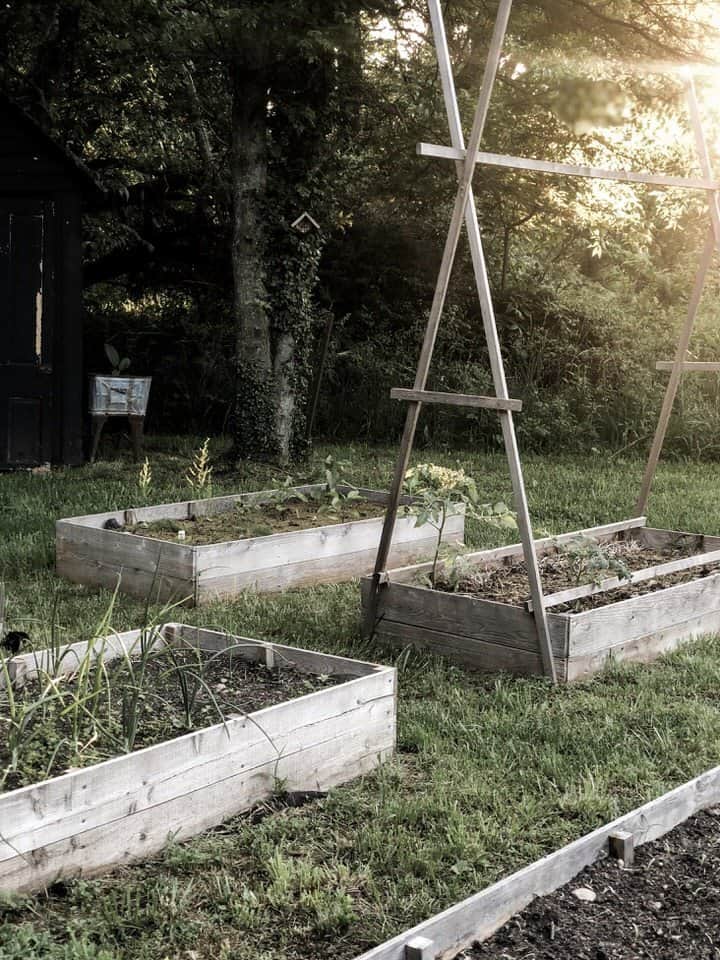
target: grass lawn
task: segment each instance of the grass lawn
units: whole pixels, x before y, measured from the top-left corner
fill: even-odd
[[[468,674],[443,662],[371,645],[360,640],[358,586],[351,583],[264,597],[251,594],[170,617],[234,632],[398,665],[400,673],[398,757],[373,775],[334,791],[326,799],[259,818],[239,818],[156,859],[100,879],[62,884],[46,895],[0,901],[0,959],[5,960],[161,960],[168,957],[194,960],[346,960],[576,837],[720,762],[720,642],[713,637],[690,645],[650,667],[614,667],[591,682],[552,690],[544,682]],[[8,592],[8,628],[28,629],[37,648],[46,644],[53,619],[66,640],[87,637],[108,608],[111,593],[62,582],[53,575],[53,520],[140,504],[136,466],[120,460],[44,476],[0,475],[0,573]],[[603,454],[581,458],[529,458],[526,462],[528,492],[537,529],[553,533],[631,517],[643,467],[639,460],[618,460]],[[651,524],[719,535],[718,465],[674,463],[661,468],[651,502]],[[386,488],[393,467],[393,449],[325,447],[293,475],[299,481],[319,478],[326,453],[352,461],[351,478],[359,483]],[[155,482],[148,503],[188,498],[183,480],[192,441],[157,438],[148,441]],[[464,455],[459,460],[490,500],[511,499],[504,457]],[[279,472],[253,464],[237,476],[217,476],[214,494],[265,488]],[[120,595],[113,611],[113,627],[126,630],[142,622],[144,604]],[[502,533],[473,527],[468,540],[477,545],[495,545]],[[422,450],[417,459],[455,465],[459,457]]]

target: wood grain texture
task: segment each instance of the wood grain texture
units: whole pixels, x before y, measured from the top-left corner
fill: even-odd
[[[182,840],[269,797],[278,776],[287,781],[287,790],[324,790],[370,770],[393,752],[396,733],[396,681],[394,669],[257,641],[171,624],[162,633],[167,642],[195,642],[213,649],[233,648],[233,655],[251,659],[271,647],[288,667],[293,662],[301,669],[352,677],[345,682],[112,760],[0,796],[0,891],[35,890],[61,876],[89,876],[116,864],[129,862],[161,850],[170,837]]]
[[[599,607],[578,614],[570,614],[569,657],[575,657],[605,653],[617,645],[638,638],[649,637],[659,632],[672,629],[688,620],[688,616],[697,617],[711,616],[720,610],[720,574],[713,574],[709,576]]]
[[[522,675],[541,674],[533,621],[526,608],[432,589],[412,582],[430,570],[431,563],[391,570],[377,595],[375,618],[370,618],[369,592],[372,584],[368,577],[361,583],[365,635],[374,634],[397,645],[410,646],[447,657],[471,669],[500,670]],[[559,679],[569,681],[585,678],[602,669],[609,659],[648,662],[694,637],[720,630],[720,572],[578,613],[547,613],[555,669]],[[697,557],[681,558],[636,574],[637,578],[708,565],[720,557],[720,538],[637,526],[644,518],[580,531],[600,540],[628,534],[655,549],[679,547],[702,551]],[[518,545],[470,554],[469,559],[483,566],[500,564],[522,557],[522,548]],[[538,552],[553,550],[557,543],[579,535],[575,533],[536,542]],[[587,594],[587,588],[549,596],[549,602],[567,602],[569,592]]]
[[[551,537],[542,538],[534,541],[535,551],[538,557],[542,556],[554,551],[557,546],[570,541],[580,536],[589,536],[601,542],[614,539],[618,533],[633,533],[637,536],[646,523],[646,518],[640,517],[633,519],[596,526]],[[473,552],[464,555],[464,559],[470,563],[495,565],[511,559],[523,558],[523,544],[516,543],[502,547]],[[413,582],[419,577],[430,572],[433,566],[431,562],[399,568],[393,568],[388,571],[388,577],[393,582]]]
[[[523,409],[521,400],[473,395],[398,388],[393,388],[390,393],[391,399],[432,404],[519,412]]]
[[[685,361],[680,364],[680,368],[683,373],[692,373],[705,372],[720,373],[720,363],[716,362],[694,361]],[[656,364],[656,370],[661,371],[668,372],[673,370],[675,365],[673,361],[658,361]]]
[[[359,956],[355,960],[405,960],[405,946],[415,938],[423,937],[433,941],[435,960],[448,960],[475,941],[484,941],[536,898],[547,895],[574,879],[583,869],[606,855],[610,836],[619,833],[631,833],[637,846],[656,840],[699,812],[718,803],[720,799],[720,766],[711,770],[514,873],[491,886]]]
[[[274,591],[326,582],[341,582],[371,571],[383,521],[379,517],[214,544],[192,546],[103,528],[109,518],[123,523],[127,510],[57,521],[56,528],[56,572],[67,579],[90,585],[99,585],[114,589],[118,584],[123,592],[160,601],[200,603],[231,596],[244,589]],[[235,509],[239,501],[263,503],[272,498],[273,490],[135,509],[137,522],[221,513]],[[437,533],[428,523],[417,527],[415,516],[402,516],[396,521],[392,549],[393,563],[406,563],[432,555]],[[443,534],[444,542],[460,542],[464,536],[464,512],[460,506],[457,513],[449,518]],[[388,500],[385,492],[360,489],[362,498],[380,504]],[[295,488],[305,495],[322,491],[326,486],[318,484]],[[408,505],[409,497],[402,497],[402,505]]]
[[[377,609],[378,618],[377,629],[384,631],[387,621],[426,628],[470,641],[477,640],[535,653],[539,652],[533,617],[522,608],[459,594],[449,593],[424,587],[391,582],[381,589]],[[566,615],[553,615],[549,621],[554,655],[561,657],[568,656]],[[364,580],[362,590],[369,591],[368,581]]]
[[[633,571],[626,577],[613,577],[607,578],[598,583],[585,584],[545,596],[545,609],[577,600],[594,596],[620,587],[632,585],[672,574],[706,566],[720,561],[720,550],[715,550],[669,561],[639,570]]]
[[[614,170],[583,165],[568,164],[529,158],[483,152],[478,152],[475,157],[478,164],[557,175],[575,176],[580,178],[597,179],[696,190],[708,190],[712,191],[720,189],[720,183],[712,178],[680,177],[670,175],[621,170]],[[466,161],[467,151],[445,146],[425,143],[421,143],[416,147],[419,156],[463,162]]]

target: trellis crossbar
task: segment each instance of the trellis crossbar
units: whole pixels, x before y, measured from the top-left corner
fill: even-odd
[[[413,389],[393,389],[391,398],[408,401],[408,409],[373,576],[373,595],[376,605],[378,593],[387,582],[386,567],[405,476],[410,459],[422,403],[442,403],[491,409],[499,413],[530,589],[529,609],[533,612],[544,673],[553,682],[557,682],[547,622],[547,603],[543,590],[512,413],[521,411],[521,403],[509,397],[472,184],[476,167],[480,164],[537,173],[600,179],[663,187],[706,191],[712,225],[701,256],[687,314],[672,363],[658,363],[658,369],[670,369],[671,373],[641,488],[636,514],[644,512],[682,373],[698,369],[718,369],[720,365],[688,363],[687,352],[706,280],[715,252],[720,250],[720,182],[714,178],[693,80],[689,76],[684,85],[701,173],[699,178],[600,168],[481,152],[480,147],[510,17],[512,0],[500,1],[469,139],[465,144],[440,0],[428,0],[430,15],[451,142],[450,147],[420,143],[417,152],[422,156],[455,161],[458,187]],[[496,397],[482,397],[426,391],[426,384],[463,224],[466,228]],[[370,612],[370,624],[376,622],[374,607]]]

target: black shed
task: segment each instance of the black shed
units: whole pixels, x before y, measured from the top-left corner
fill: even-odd
[[[86,192],[98,190],[91,176],[73,155],[44,133],[24,111],[0,95],[0,469],[33,466],[45,463],[76,464],[83,460],[83,387],[81,297],[81,201]]]

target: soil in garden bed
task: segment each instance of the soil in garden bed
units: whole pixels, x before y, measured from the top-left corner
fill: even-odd
[[[11,764],[13,743],[11,717],[5,693],[0,692],[0,794],[80,767],[85,767],[117,755],[146,747],[219,723],[236,715],[250,713],[346,681],[349,677],[311,675],[281,668],[270,670],[263,664],[248,662],[236,654],[215,654],[169,647],[151,654],[143,667],[138,659],[106,662],[99,687],[94,688],[95,667],[88,683],[81,687],[77,677],[55,681],[56,696],[43,680],[44,693],[34,679],[15,692],[17,724],[23,715],[28,717],[27,727],[19,741],[17,770],[3,774]],[[137,731],[132,739],[133,723]],[[184,706],[189,703],[189,717]]]
[[[684,540],[665,550],[648,548],[633,539],[601,543],[602,552],[609,566],[605,568],[592,566],[598,556],[591,551],[585,557],[561,551],[540,557],[539,564],[545,595],[582,585],[589,584],[622,575],[621,571],[633,572],[697,554],[691,543]],[[527,570],[524,560],[510,560],[486,567],[475,565],[464,567],[461,556],[449,575],[441,571],[436,583],[436,589],[470,595],[483,599],[520,606],[530,599]],[[614,589],[552,608],[553,612],[577,612],[595,608],[720,572],[720,561],[632,584],[622,584]]]
[[[488,940],[459,955],[466,960],[718,960],[720,956],[720,807],[694,817],[658,841],[638,847],[633,868],[622,868],[617,861],[606,859],[586,869],[566,887],[535,901]],[[592,891],[594,902],[579,900],[573,892],[582,889]]]
[[[210,544],[244,539],[384,516],[385,508],[383,504],[357,499],[347,499],[334,506],[328,502],[289,500],[282,503],[272,503],[243,507],[209,516],[179,520],[166,519],[147,523],[139,523],[124,528],[126,532],[142,536],[169,541],[180,541],[187,545]]]

